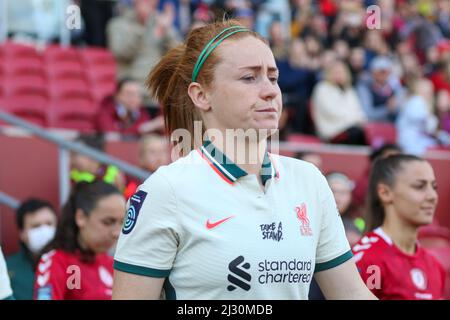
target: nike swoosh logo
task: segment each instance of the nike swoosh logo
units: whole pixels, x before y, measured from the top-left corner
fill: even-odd
[[[214,228],[218,226],[228,220],[234,217],[235,216],[232,216],[228,217],[224,219],[220,220],[216,222],[210,222],[209,218],[206,223],[206,228],[209,229],[209,230]]]

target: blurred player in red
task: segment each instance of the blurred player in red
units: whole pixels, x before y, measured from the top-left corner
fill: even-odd
[[[445,272],[439,262],[423,248],[418,244],[417,237],[419,227],[432,223],[433,218],[438,199],[435,177],[431,165],[423,159],[409,155],[395,155],[376,161],[370,177],[366,211],[367,215],[368,230],[372,230],[353,247],[354,256],[361,276],[371,291],[380,299],[414,300],[419,299],[442,299],[445,281]]]
[[[92,183],[82,182],[77,184],[73,189],[71,196],[63,210],[54,239],[44,251],[36,270],[35,291],[34,298],[40,300],[106,300],[111,299],[113,279],[113,259],[107,252],[114,246],[119,234],[125,210],[125,200],[118,189],[114,186],[98,180]]]

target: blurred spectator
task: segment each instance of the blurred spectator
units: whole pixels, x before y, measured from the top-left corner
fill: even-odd
[[[113,14],[113,9],[117,1],[118,0],[80,0],[80,4],[81,12],[85,25],[84,36],[86,44],[90,46],[96,46],[105,47],[107,46],[106,35],[105,31],[108,21],[112,18]]]
[[[444,131],[450,134],[450,95],[448,91],[444,90],[439,90],[441,91],[437,92],[436,99],[436,109],[438,116],[440,124],[440,128]]]
[[[13,290],[15,299],[20,300],[32,300],[33,296],[33,289],[35,278],[35,266],[41,250],[52,240],[55,234],[57,220],[56,213],[52,205],[46,201],[35,199],[29,199],[24,201],[16,211],[16,223],[19,231],[20,243],[20,248],[19,252],[7,258],[6,262],[8,267],[8,271],[11,281],[11,286]]]
[[[333,143],[352,144],[361,145],[365,144],[365,136],[362,127],[366,121],[366,117],[357,96],[355,91],[351,85],[351,78],[350,73],[346,65],[343,62],[337,61],[325,70],[325,79],[317,84],[313,92],[312,101],[312,114],[317,132],[320,138],[326,141]]]
[[[438,69],[433,73],[430,75],[430,79],[432,82],[434,86],[435,91],[437,92],[441,90],[445,90],[449,92],[450,94],[450,59],[448,59],[441,61],[441,62]]]
[[[359,217],[355,219],[352,216],[352,196],[352,191],[354,188],[354,182],[349,179],[346,175],[340,172],[331,172],[326,175],[327,181],[334,196],[338,210],[341,215],[349,245],[352,246],[358,242],[365,228],[365,224],[363,219]]]
[[[321,171],[323,171],[323,160],[320,154],[317,153],[312,151],[302,151],[304,152],[300,152],[295,155],[295,158],[301,160],[306,161],[313,164],[314,165]]]
[[[58,39],[60,35],[61,25],[64,21],[63,20],[65,9],[63,6],[63,2],[59,0],[23,0],[19,1],[8,1],[7,6],[8,30],[11,35],[15,38],[24,39],[30,38],[34,40],[46,42],[52,42]]]
[[[278,21],[273,21],[269,29],[269,43],[272,51],[276,60],[286,59],[288,55],[289,49],[289,43],[287,38],[283,35],[281,23]]]
[[[365,52],[363,48],[361,47],[355,47],[350,50],[348,61],[349,66],[351,74],[352,82],[352,86],[354,86],[355,87],[357,83],[361,80],[361,78],[365,76],[365,69],[366,61]]]
[[[269,28],[272,22],[276,20],[280,21],[282,27],[282,31],[285,37],[290,37],[291,11],[290,4],[288,0],[267,0],[263,1],[259,0],[253,1],[253,3],[259,3],[260,5],[257,9],[258,12],[256,18],[255,27],[255,31],[267,39],[268,35]]]
[[[102,181],[98,180],[91,183],[82,182],[74,186],[70,197],[63,209],[54,240],[46,247],[36,270],[35,299],[40,300],[110,300],[112,295],[113,275],[113,258],[106,253],[117,241],[121,228],[125,211],[125,200],[119,191],[113,186]]]
[[[369,164],[360,177],[356,181],[355,187],[353,190],[353,201],[356,207],[360,207],[364,205],[366,195],[368,188],[368,181],[369,177],[372,167],[376,160],[388,157],[388,156],[402,153],[401,149],[398,145],[394,144],[384,144],[378,148],[374,148],[371,153],[369,157]]]
[[[369,121],[375,121],[394,122],[396,118],[403,94],[403,90],[400,84],[395,80],[391,81],[390,77],[392,69],[392,63],[390,59],[384,56],[381,56],[374,58],[370,65],[370,69],[371,73],[368,79],[364,79],[358,82],[357,87],[357,92]]]
[[[138,136],[143,133],[158,130],[163,127],[163,117],[158,117],[152,120],[143,107],[142,85],[137,81],[130,78],[126,78],[119,81],[115,96],[104,99],[100,108],[98,116],[96,118],[96,130],[102,133],[109,132],[116,132],[125,135]]]
[[[430,94],[433,95],[433,87],[431,82],[423,78],[411,78],[406,81],[409,94],[408,99],[400,110],[396,125],[399,145],[403,149],[405,153],[420,155],[424,154],[428,148],[432,147],[437,145],[437,141],[433,136],[436,134],[438,122],[435,116],[431,112],[426,99]]]
[[[118,65],[118,78],[130,77],[135,79],[142,84],[144,83],[149,71],[160,59],[167,49],[175,45],[178,40],[178,35],[176,30],[173,26],[174,16],[175,15],[173,5],[168,5],[164,7],[164,11],[158,14],[157,10],[158,0],[134,0],[132,9],[126,11],[122,14],[110,20],[107,27],[107,35],[109,47],[117,59]]]
[[[169,145],[166,137],[154,134],[150,134],[142,137],[139,142],[139,166],[143,169],[153,173],[161,166],[170,164],[170,154]],[[127,177],[127,185],[124,194],[127,199],[132,196],[135,192],[137,188],[142,182],[133,178]]]
[[[9,279],[5,262],[2,250],[0,245],[0,300],[12,300],[14,299],[13,294],[10,283],[10,279]]]
[[[105,165],[87,156],[77,153],[71,153],[71,167],[70,176],[72,183],[78,183],[82,181],[90,183],[98,179],[102,180],[107,183],[115,185],[119,190],[123,190],[125,183],[124,175],[120,172],[118,168],[112,165]],[[104,141],[101,136],[93,135],[80,135],[75,141],[102,152],[105,152]]]
[[[294,39],[290,45],[288,58],[276,61],[279,69],[279,78],[278,83],[283,94],[284,106],[288,109],[292,110],[293,118],[291,125],[296,132],[309,133],[313,131],[309,121],[308,100],[311,94],[314,85],[316,81],[316,76],[315,69],[311,69],[309,58],[306,52],[305,46],[303,41],[299,39]]]

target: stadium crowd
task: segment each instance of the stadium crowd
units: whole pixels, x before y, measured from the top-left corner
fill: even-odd
[[[311,140],[319,144],[341,144],[371,147],[370,166],[361,178],[354,182],[342,172],[324,172],[335,198],[351,246],[359,244],[367,230],[364,202],[368,194],[371,169],[376,161],[401,153],[422,156],[431,150],[450,150],[450,2],[445,0],[317,0],[194,0],[70,0],[71,4],[80,6],[83,27],[71,31],[72,46],[76,50],[93,47],[105,49],[114,59],[114,87],[95,101],[89,129],[73,127],[79,134],[77,141],[104,152],[104,134],[114,133],[123,139],[131,139],[139,142],[139,166],[151,172],[170,163],[170,150],[166,140],[162,108],[143,86],[149,71],[169,49],[178,44],[190,30],[225,17],[234,18],[266,38],[274,54],[280,75],[278,80],[283,96],[284,109],[279,123],[280,139],[288,141]],[[26,199],[17,211],[17,227],[20,233],[20,251],[6,259],[14,299],[107,299],[111,298],[113,244],[117,239],[124,213],[124,201],[131,197],[141,182],[120,172],[116,167],[104,165],[85,156],[72,153],[70,177],[74,186],[69,201],[63,208],[55,208],[43,199]],[[6,43],[18,43],[35,47],[38,52],[58,44],[62,1],[22,1],[8,2],[9,38]],[[63,266],[78,263],[88,278],[82,292],[65,291],[66,277]],[[0,61],[0,111],[7,100],[7,66]],[[312,151],[295,155],[322,168],[320,156]],[[387,126],[395,132],[395,142],[388,138],[383,130]],[[378,127],[378,134],[374,137],[368,134],[368,127]],[[71,253],[80,251],[80,256],[75,261]],[[102,269],[99,279],[93,270]],[[375,11],[367,10],[375,4]]]

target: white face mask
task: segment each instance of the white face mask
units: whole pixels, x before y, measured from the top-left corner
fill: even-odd
[[[56,228],[53,226],[45,225],[41,225],[41,226],[28,230],[28,241],[29,239],[28,247],[31,252],[35,254],[44,248],[44,246],[50,242],[54,238]]]

